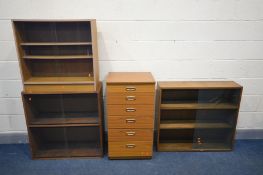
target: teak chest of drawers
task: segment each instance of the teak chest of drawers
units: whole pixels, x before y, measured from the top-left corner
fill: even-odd
[[[128,73],[120,72],[110,73],[109,74],[106,81],[107,85],[107,107],[108,129],[108,150],[110,159],[122,159],[145,158],[152,158],[153,136],[154,116],[155,82],[151,73],[141,72],[132,72]]]

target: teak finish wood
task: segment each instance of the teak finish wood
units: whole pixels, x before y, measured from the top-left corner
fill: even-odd
[[[28,85],[24,88],[25,90],[25,92],[30,93],[50,94],[51,93],[77,93],[75,92],[81,93],[85,93],[94,92],[94,88],[90,86],[88,88],[86,85],[80,84],[73,84],[59,85],[41,84],[30,84],[32,85]]]
[[[131,94],[129,93],[110,93],[107,98],[108,104],[126,104],[128,105],[145,103],[143,104],[154,104],[154,93],[142,93],[144,94],[136,93]]]
[[[108,145],[109,153],[109,158],[112,159],[127,159],[148,158],[152,156],[152,141],[122,141],[120,142],[109,142],[109,147]]]
[[[108,136],[109,142],[116,141],[124,140],[129,141],[153,141],[153,136],[152,138],[153,133],[152,130],[140,129],[110,129],[108,132]]]
[[[237,109],[238,107],[238,105],[231,104],[225,103],[218,104],[216,103],[212,104],[204,103],[182,103],[178,104],[161,104],[161,109],[173,110],[174,109]]]
[[[138,159],[151,158],[152,154],[153,131],[154,117],[154,107],[155,83],[151,73],[135,72],[126,73],[120,72],[115,73],[109,73],[106,81],[107,85],[107,95],[108,141],[109,159]]]
[[[158,131],[157,146],[157,151],[230,151],[233,149],[236,127],[242,92],[242,86],[232,81],[177,81],[170,82],[158,82],[157,94],[158,98],[157,99],[158,107],[156,112],[158,116],[158,122],[157,127]]]
[[[174,120],[165,120],[160,123],[160,129],[186,129],[203,128],[230,128],[232,127],[231,124],[223,122],[207,122],[203,121],[198,123],[195,122],[197,121],[191,120],[184,120],[180,121]]]
[[[108,127],[109,129],[114,128],[146,128],[150,129],[153,128],[153,124],[154,124],[152,116],[117,116],[112,116],[108,115]]]
[[[233,81],[160,81],[159,83],[158,81],[158,86],[162,89],[232,89],[241,88],[243,87]]]
[[[108,115],[112,116],[113,115],[130,116],[152,116],[154,113],[154,105],[145,105],[135,104],[133,105],[107,105],[107,111]]]
[[[134,84],[132,83],[139,84],[149,84],[147,83],[154,84],[155,82],[155,81],[151,73],[149,72],[110,72],[107,77],[106,83],[109,84]]]
[[[107,92],[112,93],[126,93],[128,95],[134,95],[136,93],[143,93],[141,92],[148,93],[155,93],[155,88],[152,84],[154,83],[140,84],[136,83],[128,84],[127,83],[125,84],[121,83],[116,85],[116,84],[109,83],[110,86],[107,88]]]

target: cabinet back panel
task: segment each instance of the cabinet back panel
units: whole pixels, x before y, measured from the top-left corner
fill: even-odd
[[[161,120],[197,120],[196,123],[197,123],[203,120],[210,121],[220,121],[224,122],[233,123],[236,114],[236,110],[224,110],[220,109],[222,110],[161,110]]]
[[[93,117],[98,116],[98,98],[97,100],[96,94],[76,94],[72,95],[72,94],[57,95],[51,94],[53,95],[25,95],[24,99],[25,105],[26,105],[30,115],[30,117],[35,118],[53,118],[51,117],[59,118],[90,117],[88,116]]]
[[[231,129],[172,129],[170,130],[161,130],[160,133],[160,142],[164,142],[162,143],[169,142],[196,142],[197,138],[201,138],[201,140],[207,143],[214,142],[230,142],[232,134],[232,133]]]
[[[83,77],[87,76],[93,76],[93,69],[92,60],[27,60],[26,63],[27,67],[31,73],[31,76],[35,77],[70,77],[79,76]]]
[[[195,133],[195,137],[194,141],[195,143],[197,142],[197,138],[201,138],[201,142],[208,143],[215,143],[217,142],[222,143],[226,143],[231,144],[232,140],[232,137],[233,133],[232,129],[196,129]]]
[[[23,42],[91,42],[91,29],[90,22],[15,22],[15,25],[19,32]]]
[[[210,90],[212,89],[202,90],[193,89],[189,90],[162,90],[162,99],[161,103],[186,103],[190,102],[195,103],[233,103],[235,104],[239,102],[240,91],[239,89],[235,90],[231,89],[226,89]]]
[[[25,56],[26,55],[40,55],[44,56],[55,55],[92,55],[92,50],[91,46],[75,45],[71,45],[73,46],[23,46]]]
[[[91,143],[96,143],[92,145],[100,146],[99,145],[100,141],[99,136],[100,132],[99,127],[51,127],[48,127],[44,128],[30,128],[29,132],[31,133],[32,137],[34,140],[38,149],[53,149],[62,148],[67,149],[70,143],[72,145],[76,144],[80,145],[82,142],[82,144],[91,145]]]
[[[60,23],[56,23],[56,27],[57,41],[60,42],[70,42],[74,41],[83,42],[91,42],[91,32],[90,23],[88,22],[66,22],[58,22]]]
[[[186,141],[192,142],[194,134],[194,130],[192,129],[182,129],[178,130],[174,129],[175,130],[170,129],[172,130],[160,130],[160,142],[167,142],[165,141],[169,142],[172,141],[176,142],[177,141],[179,142],[183,140]]]

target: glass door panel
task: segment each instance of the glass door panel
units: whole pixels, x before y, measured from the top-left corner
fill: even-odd
[[[201,106],[199,105],[202,104],[202,109],[196,110],[195,129],[193,141],[193,149],[202,150],[230,150],[232,145],[232,137],[234,133],[235,128],[235,120],[238,107],[239,95],[238,91],[230,89],[218,89],[214,90],[209,89],[209,90],[198,90],[197,106]]]
[[[63,157],[69,157],[68,150],[66,134],[65,129],[64,127],[52,127],[46,126],[48,127],[32,127],[29,129],[29,133],[31,136],[32,141],[31,141],[33,152],[33,156],[40,158],[45,158],[58,157],[56,158]]]

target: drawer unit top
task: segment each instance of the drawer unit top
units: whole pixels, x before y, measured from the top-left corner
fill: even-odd
[[[108,76],[107,77],[106,83],[109,84],[144,84],[155,84],[155,81],[151,73],[149,72],[110,72]]]

